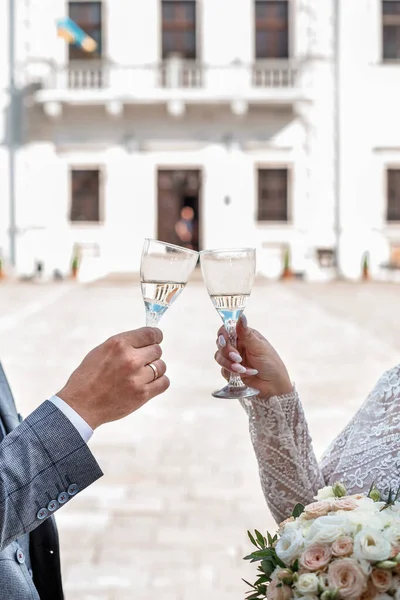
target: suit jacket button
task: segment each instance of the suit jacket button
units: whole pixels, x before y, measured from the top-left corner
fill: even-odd
[[[77,485],[78,484],[72,484],[68,487],[68,491],[67,489],[69,495],[72,496],[76,495],[78,493],[79,489]]]
[[[25,556],[21,548],[18,548],[16,552],[16,559],[19,564],[24,564],[25,562]]]
[[[58,500],[51,500],[47,506],[47,508],[49,512],[53,512],[59,508],[59,503],[56,501]]]
[[[49,514],[47,509],[46,508],[42,508],[38,511],[37,516],[37,518],[40,520],[47,518],[48,514]]]
[[[68,499],[68,493],[66,492],[61,492],[58,496],[57,500],[60,505],[66,503]]]

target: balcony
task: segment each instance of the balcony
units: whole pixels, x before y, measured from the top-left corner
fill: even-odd
[[[211,66],[192,61],[184,61],[180,59],[171,59],[159,65],[145,66],[126,66],[94,61],[71,63],[65,67],[55,66],[48,63],[36,63],[25,68],[23,75],[25,85],[35,83],[40,86],[34,97],[36,102],[45,105],[62,107],[63,104],[84,105],[95,105],[104,104],[115,109],[118,105],[123,106],[129,104],[158,104],[165,103],[170,106],[176,106],[190,104],[231,104],[235,112],[246,112],[248,105],[255,104],[290,105],[297,101],[307,99],[300,64],[289,61],[259,61],[251,65],[239,63],[221,66]]]

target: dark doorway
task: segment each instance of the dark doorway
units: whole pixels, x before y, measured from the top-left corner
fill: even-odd
[[[182,170],[158,169],[158,239],[170,243],[196,250],[200,250],[200,197],[201,175],[200,170]]]

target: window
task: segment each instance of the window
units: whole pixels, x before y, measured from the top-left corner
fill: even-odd
[[[400,1],[394,0],[386,0],[382,2],[382,20],[383,60],[400,60]]]
[[[400,168],[395,169],[388,169],[387,174],[387,221],[400,221]]]
[[[280,59],[289,57],[289,11],[288,0],[263,0],[255,2],[255,53],[256,59]]]
[[[89,1],[84,2],[76,1],[74,2],[69,2],[69,17],[86,33],[97,42],[97,48],[95,52],[86,52],[80,48],[71,44],[69,46],[69,60],[86,60],[99,59],[102,54],[102,6],[101,2]]]
[[[288,168],[282,168],[277,169],[270,168],[268,169],[260,169],[258,172],[258,221],[283,222],[288,221]]]
[[[100,222],[100,171],[96,169],[86,170],[71,170],[71,207],[70,220],[73,222]]]
[[[174,54],[179,54],[182,58],[191,59],[196,59],[196,3],[194,0],[188,1],[164,0],[162,3],[162,58],[164,59]]]

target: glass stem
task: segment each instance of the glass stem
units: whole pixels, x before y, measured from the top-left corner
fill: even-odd
[[[229,319],[224,324],[228,334],[230,344],[237,350],[237,335],[236,330],[237,320]],[[240,375],[232,373],[230,374],[229,385],[230,387],[239,388],[246,387],[241,378]]]
[[[151,311],[146,311],[146,327],[158,327],[159,319],[160,321],[159,316],[155,313]]]

